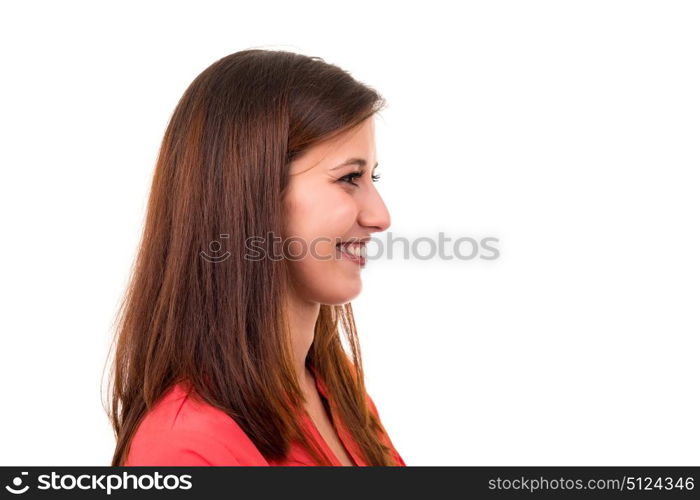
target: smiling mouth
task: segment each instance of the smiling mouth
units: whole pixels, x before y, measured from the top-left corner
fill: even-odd
[[[357,264],[364,267],[366,260],[366,248],[364,244],[350,243],[338,243],[336,247],[341,257]]]

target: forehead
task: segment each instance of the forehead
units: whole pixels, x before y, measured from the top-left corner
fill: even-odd
[[[342,163],[350,157],[358,157],[366,159],[369,165],[373,165],[375,161],[375,137],[374,118],[370,117],[351,129],[334,138],[314,146],[307,151],[290,165],[290,174],[300,173],[315,167],[322,167],[321,170],[329,169]]]

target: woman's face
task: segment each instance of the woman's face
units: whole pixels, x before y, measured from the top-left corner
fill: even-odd
[[[286,251],[295,293],[303,300],[331,305],[347,303],[361,292],[361,271],[364,262],[347,254],[353,250],[341,251],[336,244],[354,241],[358,246],[356,253],[362,252],[362,240],[368,240],[372,233],[386,230],[390,224],[390,216],[372,180],[376,158],[374,131],[374,118],[370,117],[355,128],[331,140],[313,147],[290,165],[289,182],[284,194]],[[360,160],[345,165],[348,160]]]

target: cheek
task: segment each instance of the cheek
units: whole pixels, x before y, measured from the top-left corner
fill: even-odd
[[[318,251],[328,254],[328,250],[335,250],[334,242],[322,240],[325,238],[332,239],[345,236],[352,228],[357,216],[357,206],[351,197],[339,189],[319,189],[299,194],[290,198],[285,207],[286,211],[286,232],[285,237],[294,236],[304,239],[308,245],[312,245],[314,238],[321,239],[315,245]]]
[[[358,213],[357,206],[353,200],[349,196],[344,196],[334,205],[330,213],[335,223],[339,228],[339,236],[346,236],[346,233],[351,229],[357,218]]]
[[[288,205],[287,220],[289,249],[293,249],[289,263],[295,287],[308,299],[323,303],[343,303],[359,293],[359,273],[345,261],[339,260],[336,252],[335,239],[350,236],[357,217],[357,207],[352,197],[340,190],[319,191],[314,195],[296,198]]]

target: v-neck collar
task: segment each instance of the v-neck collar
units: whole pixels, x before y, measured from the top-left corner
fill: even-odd
[[[331,397],[327,388],[321,377],[312,366],[308,367],[314,378],[315,383],[320,395],[328,401],[328,405],[330,409],[332,424],[336,431],[340,440],[348,453],[352,458],[356,466],[367,466],[353,438],[347,430],[343,421],[338,412],[334,399]],[[318,430],[315,424],[306,411],[304,413],[310,427],[315,435],[318,441],[335,466],[342,466],[342,464]]]

